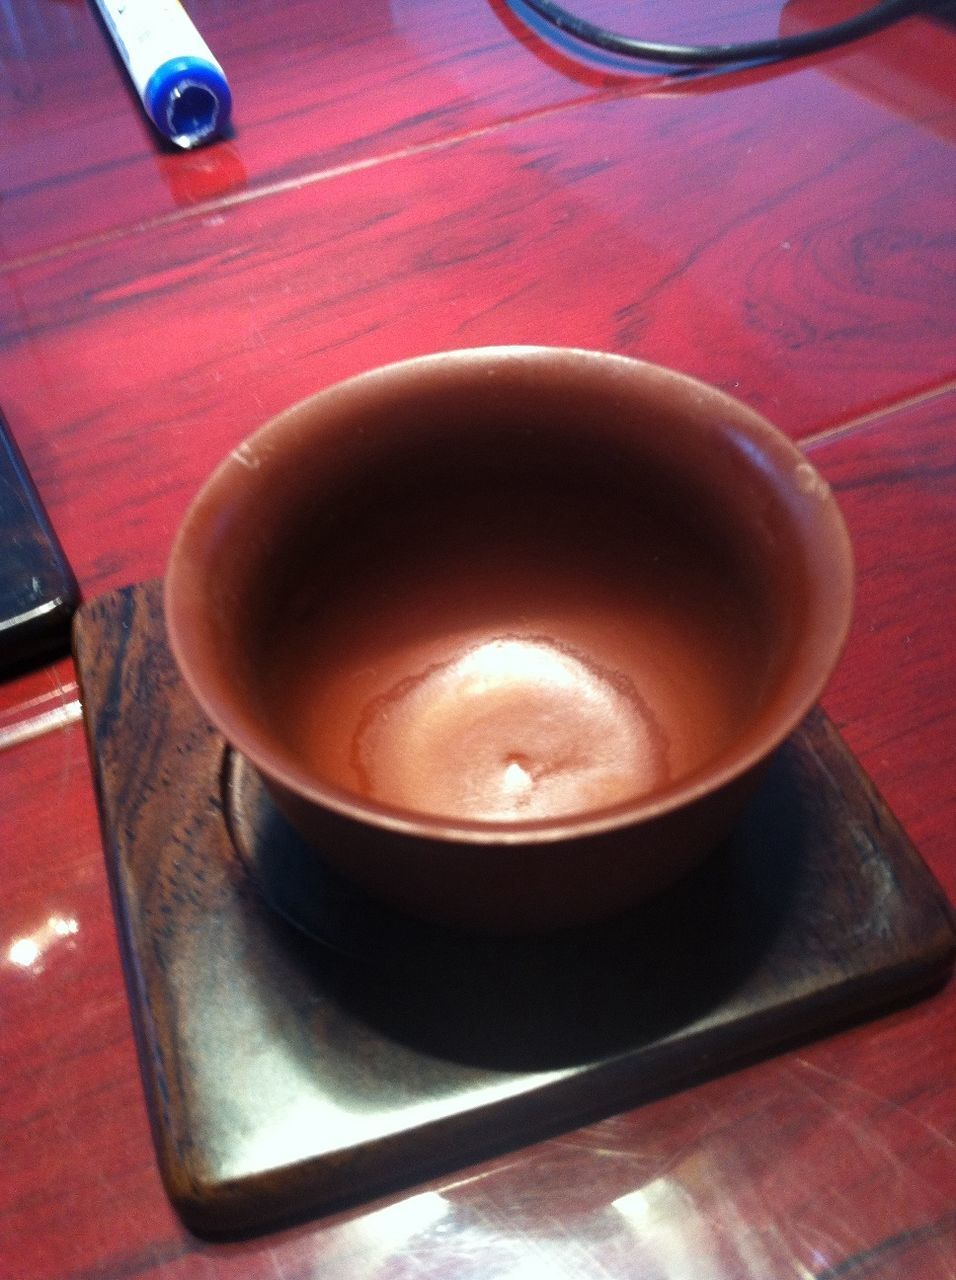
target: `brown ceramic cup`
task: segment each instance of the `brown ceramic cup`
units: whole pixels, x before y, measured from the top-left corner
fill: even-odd
[[[385,367],[331,387],[267,423],[227,458],[195,499],[175,540],[166,585],[166,618],[175,657],[198,702],[227,740],[258,768],[277,804],[323,857],[371,894],[407,912],[454,925],[508,932],[549,929],[613,914],[670,884],[698,863],[728,832],[769,754],[794,729],[820,694],[846,638],[852,603],[852,555],[845,526],[828,486],[792,443],[743,404],[688,377],[627,358],[585,351],[511,347],[452,352]]]

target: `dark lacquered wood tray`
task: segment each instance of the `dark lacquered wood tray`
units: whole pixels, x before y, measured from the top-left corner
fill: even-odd
[[[824,715],[816,711],[780,751],[736,835],[701,871],[667,896],[610,924],[537,941],[495,942],[417,926],[363,900],[310,858],[269,804],[257,781],[209,726],[181,682],[166,645],[159,583],[152,581],[96,600],[79,611],[74,636],[105,847],[144,1082],[162,1174],[175,1205],[193,1229],[210,1234],[249,1231],[395,1187],[604,1114],[926,992],[946,978],[954,959],[951,911],[931,875]]]

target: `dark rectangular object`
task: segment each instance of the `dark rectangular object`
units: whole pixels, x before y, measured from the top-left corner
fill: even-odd
[[[70,620],[77,603],[77,590],[75,580],[40,500],[31,477],[4,418],[0,412],[0,670],[7,670],[68,649]]]
[[[732,840],[680,888],[615,922],[558,939],[465,946],[458,958],[418,948],[414,970],[348,959],[302,936],[264,905],[238,856],[226,821],[225,746],[185,690],[166,645],[159,582],[124,589],[83,607],[75,623],[75,644],[107,858],[145,1087],[162,1173],[173,1201],[192,1228],[211,1234],[250,1230],[377,1193],[631,1105],[742,1061],[914,997],[944,980],[953,963],[954,933],[950,910],[937,884],[824,715],[816,711],[778,752],[758,795]]]

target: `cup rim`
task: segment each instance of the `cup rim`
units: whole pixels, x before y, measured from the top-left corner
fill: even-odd
[[[174,536],[164,584],[164,612],[170,648],[178,668],[197,703],[228,744],[245,756],[265,777],[302,800],[368,826],[455,846],[496,845],[537,846],[617,831],[647,823],[690,806],[737,781],[767,758],[798,726],[818,700],[843,652],[852,620],[855,569],[851,542],[844,518],[827,483],[797,445],[768,420],[725,391],[679,371],[633,357],[584,348],[537,345],[499,345],[449,350],[392,362],[333,383],[273,416],[232,450],[211,473],[192,500]],[[269,450],[269,440],[361,384],[366,388],[405,377],[411,368],[436,369],[490,365],[512,360],[549,363],[555,361],[614,367],[651,383],[669,386],[726,416],[757,445],[767,447],[779,459],[786,458],[828,513],[834,564],[841,580],[832,594],[840,605],[810,678],[802,680],[783,713],[751,736],[754,740],[746,751],[729,742],[717,756],[655,796],[622,801],[606,808],[548,818],[480,820],[428,814],[366,798],[318,780],[295,762],[292,751],[271,750],[250,712],[210,691],[191,656],[186,636],[197,637],[196,617],[203,612],[195,582],[200,575],[189,553],[198,515],[243,472],[258,469],[257,458]]]

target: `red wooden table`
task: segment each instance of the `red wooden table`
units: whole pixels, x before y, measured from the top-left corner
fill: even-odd
[[[692,78],[638,77],[574,62],[525,29],[501,0],[357,0],[349,5],[194,0],[189,8],[229,74],[236,103],[234,136],[193,154],[173,154],[156,144],[88,8],[77,0],[14,0],[0,10],[0,399],[86,596],[161,573],[172,534],[191,495],[217,460],[271,413],[337,378],[410,354],[484,343],[529,342],[612,349],[670,365],[730,389],[798,439],[838,492],[854,538],[860,579],[855,630],[824,704],[949,894],[956,899],[956,336],[954,26],[923,17],[804,63]],[[0,685],[0,1151],[0,1277],[19,1280],[53,1277],[545,1277],[951,1277],[956,1275],[956,990],[592,1125],[328,1217],[249,1241],[215,1245],[192,1238],[169,1207],[156,1172],[128,1017],[72,663],[67,659]],[[647,4],[589,0],[580,10],[655,38],[730,39],[801,28],[860,10],[849,0]]]

